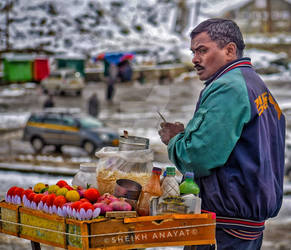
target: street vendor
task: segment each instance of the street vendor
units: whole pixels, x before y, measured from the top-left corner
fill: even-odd
[[[205,81],[205,88],[201,91],[194,115],[185,128],[182,123],[162,123],[159,132],[162,142],[167,145],[169,158],[181,172],[191,171],[195,173],[196,181],[200,188],[200,194],[202,201],[202,209],[215,212],[217,216],[216,233],[217,249],[253,250],[260,249],[262,244],[264,227],[266,219],[277,216],[282,203],[283,193],[284,161],[285,133],[285,119],[274,97],[254,69],[249,58],[243,57],[243,51],[245,46],[241,32],[236,23],[230,20],[214,18],[206,20],[193,29],[191,33],[191,50],[193,54],[192,62],[200,80]],[[197,246],[197,249],[215,249],[215,246],[205,246]]]

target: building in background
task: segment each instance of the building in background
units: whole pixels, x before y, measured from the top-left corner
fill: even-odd
[[[224,12],[221,13],[222,17],[229,18],[235,20],[240,27],[242,32],[250,34],[255,33],[284,33],[291,32],[291,0],[243,0],[232,9],[226,8]]]
[[[50,71],[48,58],[40,56],[26,55],[10,54],[6,54],[8,55],[3,55],[3,78],[4,82],[8,83],[17,82],[28,82],[30,81],[39,82],[48,76]]]

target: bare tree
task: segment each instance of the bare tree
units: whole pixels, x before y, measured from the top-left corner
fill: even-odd
[[[6,3],[2,2],[2,6],[0,6],[0,14],[2,14],[2,12],[5,16],[5,20],[4,23],[5,23],[3,27],[0,27],[0,33],[4,34],[5,45],[5,49],[8,50],[10,49],[10,35],[9,28],[11,20],[10,19],[10,13],[13,7],[13,0],[6,0]]]

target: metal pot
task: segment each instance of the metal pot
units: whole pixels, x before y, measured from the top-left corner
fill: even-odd
[[[127,179],[118,179],[116,182],[114,193],[114,196],[119,197],[123,197],[132,200],[138,200],[138,198],[142,189],[142,186],[138,183],[134,181]]]
[[[148,138],[132,136],[120,136],[119,141],[119,150],[122,151],[140,150],[144,150],[149,148],[149,140]]]

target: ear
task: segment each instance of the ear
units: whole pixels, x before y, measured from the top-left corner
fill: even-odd
[[[228,43],[225,47],[225,51],[226,55],[229,60],[233,60],[237,59],[237,53],[236,55],[237,49],[237,47],[235,43],[233,42]]]

